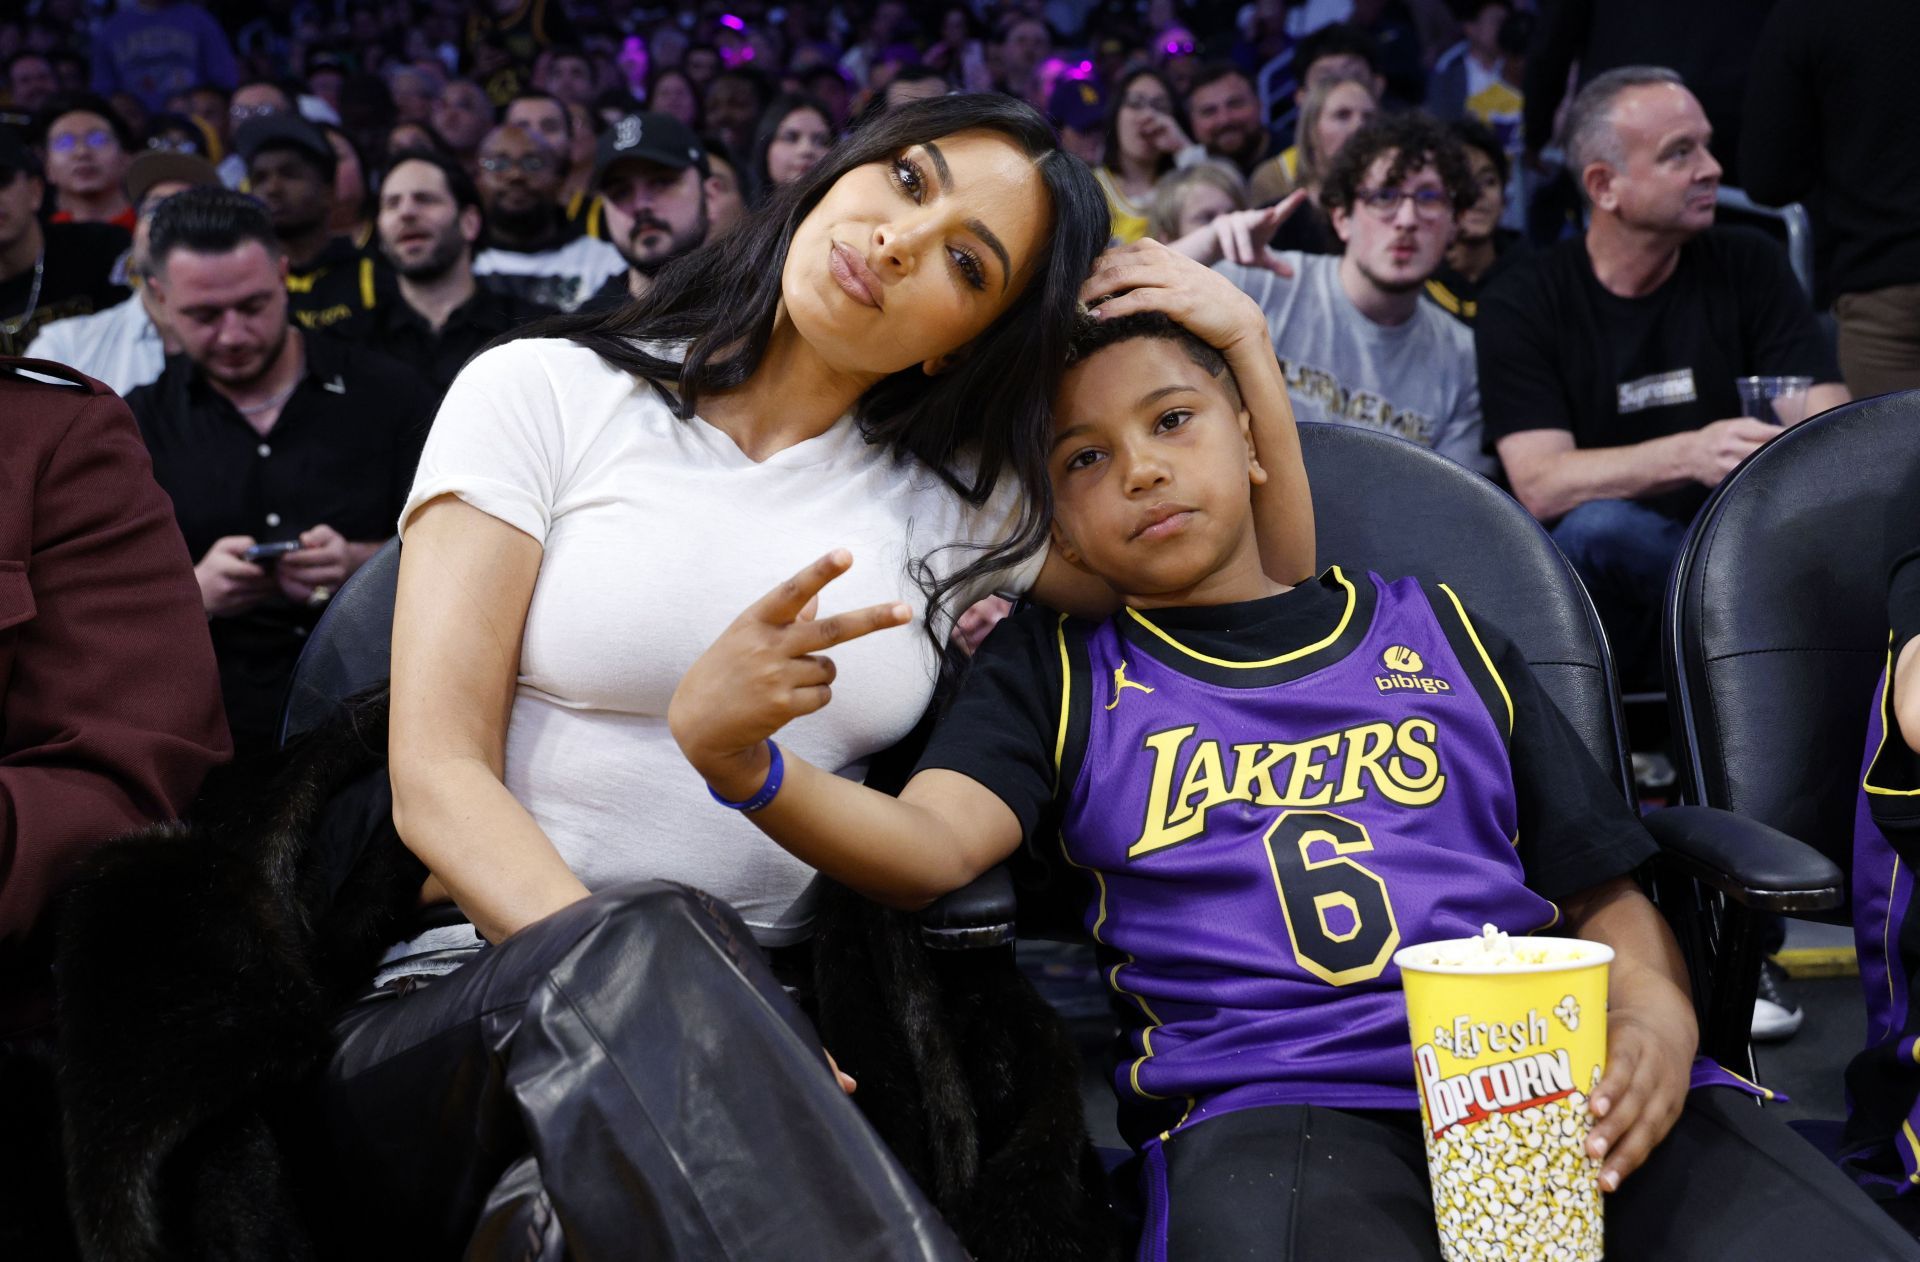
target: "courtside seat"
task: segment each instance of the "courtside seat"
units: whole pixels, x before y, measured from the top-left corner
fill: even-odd
[[[1818,849],[1840,872],[1848,872],[1870,696],[1887,653],[1886,585],[1896,516],[1909,520],[1920,507],[1908,497],[1920,470],[1920,391],[1845,404],[1788,431],[1747,459],[1708,498],[1684,543],[1671,579],[1664,618],[1664,655],[1684,800],[1761,823]],[[1753,1001],[1757,948],[1746,909],[1736,902],[1711,907],[1696,923],[1707,935],[1697,946],[1721,962],[1707,1035],[1710,1055],[1743,1041]],[[1827,900],[1799,899],[1776,909],[1844,923],[1849,919],[1844,879]]]

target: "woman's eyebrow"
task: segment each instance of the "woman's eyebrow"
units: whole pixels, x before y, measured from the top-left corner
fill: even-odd
[[[1010,256],[997,235],[980,219],[972,218],[965,221],[964,226],[978,237],[998,259],[1002,270],[1002,287],[1003,293],[1009,287],[1011,272]],[[937,144],[928,140],[922,145],[934,167],[939,183],[945,193],[951,195],[955,190],[951,169]]]

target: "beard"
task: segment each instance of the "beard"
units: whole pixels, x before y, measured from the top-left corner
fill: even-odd
[[[536,200],[523,209],[487,209],[487,220],[500,230],[501,234],[510,238],[525,239],[539,238],[547,232],[553,214],[557,208],[550,203]]]
[[[211,359],[199,365],[208,377],[221,385],[232,388],[244,388],[253,384],[266,375],[278,361],[284,349],[291,327],[291,322],[282,324],[278,337],[251,370],[237,373],[224,371]]]
[[[440,280],[455,266],[467,250],[467,244],[456,228],[438,236],[430,253],[409,265],[403,265],[388,251],[387,258],[399,275],[410,281],[429,282]]]
[[[644,212],[637,217],[625,241],[615,240],[613,244],[632,270],[643,276],[652,277],[669,263],[704,244],[709,228],[703,197],[695,221],[686,231],[676,232],[664,221]],[[637,248],[636,241],[648,231],[667,233],[669,240],[665,249],[644,253]]]

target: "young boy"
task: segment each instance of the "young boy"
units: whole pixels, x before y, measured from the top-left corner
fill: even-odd
[[[683,678],[669,714],[676,739],[715,793],[808,863],[881,901],[912,908],[960,886],[1027,843],[1057,846],[1091,877],[1087,919],[1127,1026],[1116,1080],[1125,1132],[1143,1155],[1144,1258],[1434,1258],[1437,1246],[1399,978],[1390,958],[1398,945],[1471,934],[1488,922],[1516,935],[1553,928],[1613,945],[1609,1067],[1592,1100],[1613,1257],[1920,1257],[1918,1249],[1808,1146],[1734,1092],[1688,1092],[1697,1030],[1674,940],[1628,875],[1655,847],[1510,645],[1449,590],[1333,569],[1290,590],[1260,572],[1248,491],[1264,478],[1235,382],[1218,351],[1124,294],[1080,338],[1059,395],[1049,468],[1055,495],[1054,547],[1121,593],[1125,609],[1099,625],[1029,610],[994,631],[911,782],[897,800],[776,753],[767,738],[790,718],[826,705],[834,668],[817,649],[905,617],[887,606],[811,622],[815,597],[851,560],[831,554],[749,610]]]

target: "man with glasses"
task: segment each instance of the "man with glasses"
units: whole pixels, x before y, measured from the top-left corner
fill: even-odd
[[[566,174],[565,159],[521,127],[509,124],[493,129],[481,144],[478,184],[488,228],[485,247],[474,260],[473,272],[488,288],[566,312],[576,309],[610,280],[627,272],[627,263],[611,244],[582,235],[568,224],[556,197]]]
[[[125,299],[128,291],[114,279],[114,267],[131,240],[127,231],[105,223],[41,223],[38,214],[46,192],[39,160],[20,134],[0,125],[0,355],[18,355],[43,326],[67,317],[85,315]]]
[[[134,227],[134,210],[122,192],[122,181],[135,146],[131,132],[106,100],[87,94],[78,94],[57,99],[38,115],[37,140],[45,156],[47,181],[55,191],[54,223],[108,223],[130,232]]]
[[[1456,217],[1476,199],[1466,159],[1450,132],[1423,114],[1377,115],[1352,136],[1336,158],[1323,184],[1322,202],[1346,250],[1339,256],[1257,250],[1257,267],[1224,260],[1214,264],[1263,308],[1297,419],[1352,424],[1378,429],[1428,447],[1475,471],[1490,473],[1495,464],[1485,451],[1472,334],[1421,296],[1456,233]],[[1272,232],[1272,212],[1252,211],[1223,217],[1227,224],[1205,245],[1180,244],[1206,263],[1220,258],[1219,243],[1235,223],[1262,222]]]
[[[63,363],[99,380],[123,396],[161,376],[166,355],[180,348],[158,322],[151,291],[144,285],[150,225],[156,208],[169,197],[190,187],[219,185],[217,173],[204,159],[191,154],[151,151],[135,159],[126,170],[125,193],[137,212],[132,248],[128,256],[127,275],[137,291],[124,301],[91,314],[57,321],[44,327],[25,351],[27,357]]]

